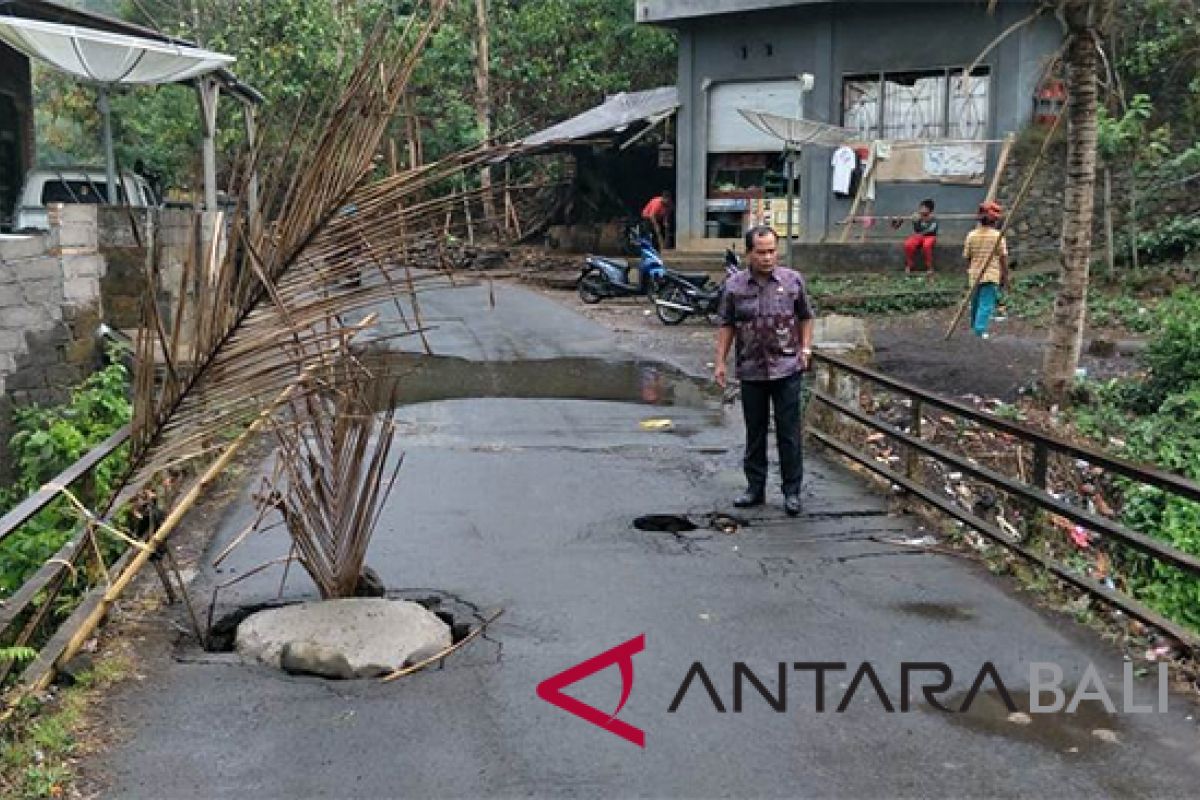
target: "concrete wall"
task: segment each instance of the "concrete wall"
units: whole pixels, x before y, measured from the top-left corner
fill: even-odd
[[[95,331],[103,315],[100,285],[104,272],[104,261],[98,250],[95,206],[61,206],[51,211],[51,230],[45,235],[0,237],[0,482],[6,482],[10,476],[6,445],[12,433],[12,408],[36,403],[47,404],[65,401],[71,388],[89,374],[97,362]]]
[[[997,35],[1032,9],[1030,2],[1000,2],[995,15],[988,16],[979,2],[838,3],[680,20],[678,80],[681,102],[678,135],[677,223],[680,239],[703,237],[707,128],[707,87],[719,82],[788,79],[807,71],[817,80],[806,102],[806,117],[840,125],[843,76],[862,72],[929,69],[970,64]],[[991,68],[990,113],[991,139],[1023,128],[1030,120],[1034,90],[1047,54],[1053,51],[1061,37],[1056,22],[1046,19],[1011,36],[980,63]],[[840,229],[835,223],[848,213],[851,201],[835,199],[829,191],[831,150],[813,147],[806,150],[801,195],[805,210],[806,242],[835,238]],[[942,213],[973,211],[987,188],[918,184],[879,184],[875,209],[880,214],[908,213],[922,197],[934,196]],[[989,166],[990,177],[998,149],[993,146]]]

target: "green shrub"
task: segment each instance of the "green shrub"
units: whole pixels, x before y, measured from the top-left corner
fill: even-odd
[[[1200,216],[1176,216],[1155,227],[1138,233],[1136,239],[1140,260],[1144,263],[1152,263],[1184,259],[1194,253],[1200,253]],[[1118,252],[1127,253],[1129,248],[1128,239]]]
[[[16,478],[11,488],[0,493],[0,510],[5,510],[39,489],[42,485],[76,461],[131,419],[132,407],[128,399],[129,375],[118,350],[112,350],[109,365],[90,376],[72,392],[70,400],[63,405],[48,407],[36,405],[19,409],[14,413],[17,431],[10,440],[10,457],[14,462]],[[60,498],[31,519],[0,545],[0,597],[12,592],[64,544],[78,524],[78,514],[65,499]],[[123,446],[92,471],[93,479],[89,488],[75,487],[84,502],[96,506],[108,497],[127,466],[127,450]]]
[[[1150,370],[1150,374],[1142,389],[1138,410],[1149,411],[1164,403],[1171,394],[1186,392],[1200,385],[1200,293],[1186,289],[1178,292],[1160,307],[1156,316],[1158,332],[1150,342],[1144,355],[1145,364]]]
[[[1142,418],[1129,428],[1123,455],[1139,461],[1157,464],[1166,470],[1200,481],[1200,385],[1187,392],[1171,395],[1157,412]],[[1200,556],[1200,504],[1149,486],[1122,481],[1122,521],[1126,526],[1161,540],[1184,552]],[[1200,630],[1200,579],[1144,556],[1125,558],[1128,579],[1136,595],[1170,618]]]

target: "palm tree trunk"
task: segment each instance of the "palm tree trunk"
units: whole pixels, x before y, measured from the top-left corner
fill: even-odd
[[[1043,367],[1044,378],[1052,401],[1063,402],[1073,382],[1080,355],[1085,318],[1093,230],[1097,152],[1098,53],[1096,47],[1093,13],[1100,11],[1092,0],[1068,0],[1064,9],[1071,39],[1066,53],[1070,99],[1068,106],[1068,153],[1061,244],[1061,269],[1058,293],[1054,305],[1050,336]]]

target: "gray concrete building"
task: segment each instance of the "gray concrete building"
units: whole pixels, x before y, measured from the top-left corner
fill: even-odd
[[[1018,133],[1032,122],[1035,99],[1051,85],[1047,67],[1063,38],[1058,21],[1042,16],[988,48],[1004,31],[1033,13],[1034,2],[1005,0],[990,15],[983,0],[912,1],[907,0],[637,0],[637,22],[673,28],[679,36],[676,224],[679,249],[719,249],[751,222],[768,221],[781,231],[786,227],[784,142],[757,130],[738,113],[738,108],[818,121],[851,129],[857,175],[848,192],[833,167],[834,146],[802,146],[797,160],[793,225],[799,242],[837,241],[873,159],[874,202],[862,196],[855,217],[909,215],[923,197],[935,198],[940,216],[971,213],[986,194],[1007,133]],[[856,220],[854,238],[878,239],[887,220]],[[943,237],[962,237],[970,221],[944,221]],[[804,74],[812,75],[812,90],[802,91]],[[880,142],[882,158],[876,159],[871,143]],[[973,74],[964,81],[964,69],[977,61]]]

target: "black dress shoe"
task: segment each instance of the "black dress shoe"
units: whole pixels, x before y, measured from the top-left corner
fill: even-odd
[[[788,516],[796,516],[800,514],[802,509],[802,502],[799,494],[785,495],[784,508]]]
[[[765,496],[763,492],[756,492],[752,490],[748,490],[737,497],[733,502],[734,507],[739,508],[746,508],[763,505],[765,501]]]

